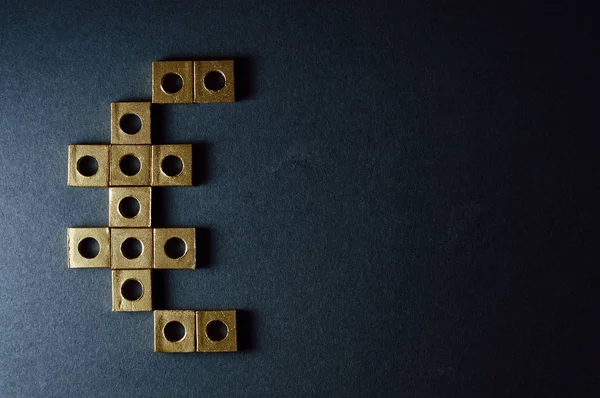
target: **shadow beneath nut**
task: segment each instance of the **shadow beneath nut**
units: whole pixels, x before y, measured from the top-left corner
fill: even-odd
[[[169,208],[168,201],[168,197],[165,190],[161,187],[152,187],[152,210],[151,208],[152,215],[152,227],[163,228],[167,227],[168,223],[167,210]]]
[[[192,184],[195,186],[208,183],[210,177],[210,144],[206,142],[201,142],[192,144]]]
[[[249,351],[258,348],[258,344],[256,336],[257,326],[257,315],[255,311],[247,310],[237,310],[237,325],[238,351]]]
[[[169,301],[168,287],[169,283],[169,275],[168,270],[153,270],[152,275],[152,295],[153,309],[158,310],[162,310],[169,309],[173,307],[173,303]]]
[[[214,239],[214,231],[209,227],[197,227],[196,230],[196,264],[197,268],[207,268],[215,264],[214,247],[213,241]]]

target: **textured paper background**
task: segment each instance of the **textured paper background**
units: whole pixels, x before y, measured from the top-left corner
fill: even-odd
[[[546,6],[542,10],[526,4],[484,8],[477,2],[338,2],[257,2],[3,1],[0,17],[0,396],[391,396],[414,397],[550,396],[581,390],[594,375],[583,363],[595,357],[577,331],[598,335],[586,314],[597,316],[597,285],[591,275],[575,287],[567,287],[594,250],[592,216],[576,197],[592,188],[597,163],[575,154],[582,146],[586,110],[593,109],[579,92],[597,72],[582,58],[592,43],[591,14]],[[163,142],[194,142],[202,158],[202,184],[193,188],[171,188],[155,193],[156,226],[201,226],[201,268],[194,271],[164,271],[157,274],[157,307],[179,309],[242,308],[246,350],[234,355],[154,355],[151,313],[111,313],[109,270],[67,270],[66,227],[107,225],[108,190],[67,188],[67,144],[109,142],[110,101],[149,99],[151,90],[151,60],[212,57],[237,57],[243,100],[234,104],[163,106],[157,130]],[[576,371],[576,378],[562,376],[565,370]]]

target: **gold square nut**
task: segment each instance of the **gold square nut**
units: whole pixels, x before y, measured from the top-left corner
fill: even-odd
[[[148,269],[152,268],[153,262],[153,237],[151,228],[111,228],[111,245],[112,249],[111,256],[111,269]]]
[[[196,342],[195,343],[196,333],[196,315],[194,310],[162,310],[160,311],[154,311],[154,352],[175,352],[179,353],[190,352],[195,352]]]
[[[235,91],[234,64],[234,60],[217,60],[213,61],[194,61],[194,103],[200,103],[235,102]]]
[[[111,145],[110,154],[110,186],[151,186],[151,145]]]
[[[68,268],[110,268],[110,233],[109,228],[68,228]]]
[[[194,89],[193,72],[193,61],[157,61],[152,63],[152,103],[184,103],[188,104],[193,103],[193,93]]]
[[[116,187],[114,188],[109,188],[109,227],[124,227],[128,228],[137,227],[151,227],[151,187]]]
[[[95,187],[104,187],[108,186],[109,161],[109,145],[69,145],[68,150],[68,186]]]
[[[152,166],[153,172],[152,185],[157,186],[192,186],[192,144],[179,144],[177,145],[152,145]]]
[[[154,231],[154,268],[159,269],[196,269],[196,243],[195,228],[156,228]]]
[[[151,102],[117,102],[111,104],[111,144],[129,145],[151,144]]]
[[[237,337],[236,314],[236,310],[224,310],[220,311],[197,311],[196,316],[197,352],[232,352],[237,351]]]
[[[152,311],[152,297],[151,274],[151,270],[112,270],[112,311]]]

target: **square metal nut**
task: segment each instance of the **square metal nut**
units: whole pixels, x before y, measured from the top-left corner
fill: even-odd
[[[213,61],[194,61],[194,103],[200,103],[235,102],[235,91],[234,64],[234,60],[217,60]]]
[[[152,145],[152,166],[153,172],[152,185],[157,186],[192,186],[192,144],[178,144],[174,145]]]
[[[195,352],[196,344],[196,313],[192,310],[158,310],[154,312],[154,352],[176,352],[180,353],[189,352]]]
[[[154,268],[159,269],[196,269],[196,232],[195,228],[154,228]]]
[[[109,145],[69,145],[68,150],[68,186],[97,187],[104,187],[108,186],[109,163]]]
[[[236,310],[223,310],[219,311],[196,311],[196,328],[197,352],[232,352],[237,351],[237,337]]]
[[[152,311],[152,297],[151,270],[112,270],[112,311]]]
[[[194,88],[193,73],[193,61],[156,61],[152,63],[152,103],[193,103]]]
[[[111,228],[111,269],[151,269],[153,265],[153,237],[151,228]]]
[[[109,227],[151,227],[151,187],[111,187],[109,190]]]
[[[110,152],[110,186],[151,186],[151,175],[152,167],[151,163],[152,155],[152,150],[150,145],[111,145]]]
[[[109,228],[103,227],[99,228],[68,228],[67,238],[68,244],[68,268],[110,268],[110,233]]]
[[[129,145],[151,144],[151,102],[117,102],[111,104],[111,144]]]

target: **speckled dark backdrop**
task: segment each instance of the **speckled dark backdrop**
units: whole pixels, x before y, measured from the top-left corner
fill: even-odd
[[[452,1],[381,2],[257,1],[164,2],[154,1],[3,1],[0,13],[0,397],[104,396],[394,396],[398,397],[597,396],[597,361],[598,272],[586,268],[595,264],[597,207],[584,200],[598,185],[596,147],[584,142],[585,134],[598,133],[595,104],[582,95],[597,82],[597,58],[588,57],[598,46],[593,11],[534,5],[530,2],[504,2],[502,7]],[[108,270],[68,270],[66,255],[66,227],[107,224],[107,189],[66,188],[68,143],[109,142],[110,101],[150,99],[151,61],[158,59],[236,57],[241,101],[234,104],[164,106],[157,110],[156,141],[197,143],[201,185],[155,192],[155,225],[201,227],[201,269],[156,274],[157,308],[242,308],[243,351],[233,355],[162,355],[152,353],[152,314],[110,312],[110,276]]]

